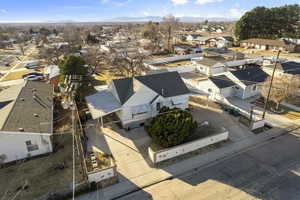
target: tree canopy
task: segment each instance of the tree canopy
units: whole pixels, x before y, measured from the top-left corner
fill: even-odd
[[[85,62],[83,58],[79,56],[76,56],[72,54],[67,55],[62,61],[59,66],[62,74],[65,75],[86,75],[87,71],[87,68],[83,65],[85,65]]]
[[[178,109],[171,109],[164,107],[160,110],[160,114],[151,120],[150,125],[145,129],[152,138],[155,143],[165,148],[174,146],[182,143],[195,131],[197,127],[197,123],[193,119],[192,115],[189,112]]]
[[[257,7],[248,12],[245,13],[236,24],[235,31],[235,35],[238,40],[243,40],[251,38],[276,39],[284,37],[295,38],[300,37],[300,9],[299,5],[295,4],[296,5],[289,5],[278,7],[271,8],[261,7]]]

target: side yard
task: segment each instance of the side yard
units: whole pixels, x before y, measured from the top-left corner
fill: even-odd
[[[40,196],[50,192],[54,192],[70,188],[72,183],[72,139],[71,134],[67,134],[63,135],[54,135],[55,152],[51,154],[36,158],[0,169],[0,196],[4,199],[27,200],[32,200]],[[78,157],[76,163],[76,182],[79,183],[83,181],[82,171]]]

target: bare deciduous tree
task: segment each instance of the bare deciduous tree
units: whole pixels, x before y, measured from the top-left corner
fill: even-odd
[[[167,48],[170,53],[173,49],[172,40],[173,42],[174,34],[175,32],[178,27],[179,21],[179,20],[172,15],[169,15],[164,17],[162,22],[161,23],[161,30],[164,35],[164,37],[167,42]]]
[[[280,76],[276,76],[274,77],[272,86],[270,94],[269,100],[275,103],[276,105],[276,110],[278,110],[281,103],[288,98],[294,96],[300,89],[300,78],[297,76],[286,75],[282,75]],[[267,98],[271,82],[271,77],[269,77],[265,82],[262,87],[261,93],[264,99],[266,100]]]
[[[125,52],[114,54],[112,56],[111,61],[111,65],[116,67],[117,70],[121,73],[128,77],[134,77],[134,76],[142,74],[142,72],[146,71],[147,69],[144,65],[143,60],[144,62],[145,57],[144,55],[138,52],[137,52],[133,54],[129,54],[126,50]]]
[[[108,69],[109,57],[105,53],[101,52],[99,48],[95,47],[91,47],[87,49],[87,52],[85,56],[84,54],[84,58],[87,65],[89,65],[90,68],[93,73],[96,72],[99,74],[102,74],[104,70]]]
[[[64,55],[65,55],[69,52],[66,49],[57,47],[55,46],[51,47],[47,46],[43,46],[39,51],[39,59],[44,59],[47,64],[54,65],[59,65],[60,62]]]

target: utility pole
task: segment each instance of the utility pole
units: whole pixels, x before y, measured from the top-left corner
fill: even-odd
[[[262,120],[266,119],[265,118],[266,110],[267,110],[268,102],[270,97],[273,81],[274,77],[278,62],[279,56],[281,52],[281,50],[279,50],[277,55],[274,68],[272,74],[270,85],[268,92],[267,98],[265,102],[263,114],[262,116]]]
[[[72,200],[75,200],[75,165],[76,167],[75,162],[75,133],[76,129],[75,125],[76,127],[75,118],[75,94],[73,90],[71,93],[72,108],[71,106],[72,112],[72,150],[73,164],[72,162],[73,167],[72,174],[73,178],[72,185]]]

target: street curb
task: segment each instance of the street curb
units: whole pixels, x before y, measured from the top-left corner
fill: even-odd
[[[278,139],[283,136],[288,134],[288,133],[293,131],[299,129],[300,127],[298,127],[291,130],[285,130],[279,133],[276,133],[276,135],[271,135],[267,137],[266,137],[261,141],[251,146],[246,147],[237,151],[234,151],[225,155],[222,157],[214,160],[208,163],[203,164],[203,165],[192,168],[175,175],[171,175],[158,181],[155,181],[151,183],[145,185],[141,187],[137,187],[131,190],[118,195],[114,197],[110,198],[110,200],[116,200],[125,196],[132,194],[136,192],[152,186],[168,180],[171,180],[178,177],[182,176],[191,172],[197,171],[208,167],[214,165],[218,163],[239,155],[252,149],[256,148],[265,144],[272,140],[277,139]]]

